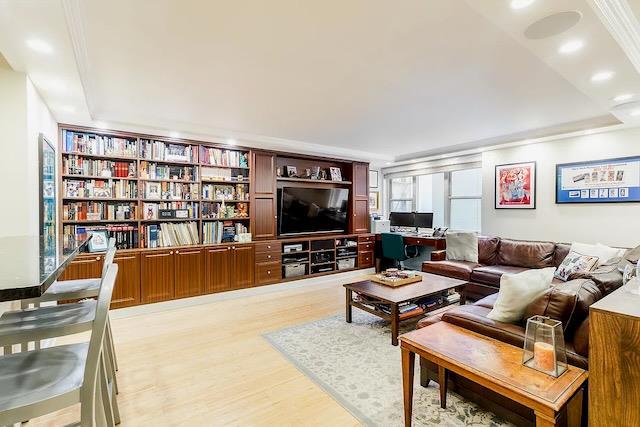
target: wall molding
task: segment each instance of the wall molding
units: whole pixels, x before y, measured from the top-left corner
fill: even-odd
[[[618,43],[638,72],[640,73],[640,24],[634,13],[626,0],[589,0],[588,2],[612,36]]]

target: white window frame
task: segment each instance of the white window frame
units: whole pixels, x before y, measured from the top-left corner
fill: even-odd
[[[393,202],[411,202],[411,211],[415,211],[416,206],[417,194],[417,178],[408,176],[399,176],[397,177],[389,178],[387,187],[389,188],[388,195],[388,206],[390,211]],[[404,178],[412,178],[412,198],[392,198],[392,179],[402,179]]]

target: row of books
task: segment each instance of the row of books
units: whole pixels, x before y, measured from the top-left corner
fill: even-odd
[[[222,221],[218,222],[203,223],[203,242],[206,244],[215,244],[219,243],[232,242],[237,240],[236,236],[240,234],[248,232],[248,228],[242,223],[234,223],[231,221]]]
[[[236,185],[226,185],[202,184],[202,200],[240,200],[249,201],[249,195],[247,186],[242,184]]]
[[[74,155],[63,157],[62,173],[70,175],[100,176],[107,177],[136,177],[136,166],[135,162],[88,159]]]
[[[158,164],[153,162],[142,161],[140,164],[140,178],[147,179],[173,179],[194,181],[198,181],[198,168],[193,166],[179,166]]]
[[[164,200],[179,199],[197,200],[199,195],[199,184],[195,183],[163,182],[144,182],[144,199]]]
[[[149,248],[194,245],[199,244],[199,240],[197,222],[193,222],[152,224],[142,226],[142,247]]]
[[[75,240],[87,238],[88,233],[95,231],[107,231],[108,237],[112,237],[116,239],[116,248],[121,249],[134,249],[138,248],[138,230],[136,226],[130,225],[89,226],[83,226],[67,225],[63,227],[63,231],[65,238],[71,238]]]
[[[126,157],[137,157],[137,144],[136,140],[98,135],[85,133],[79,133],[70,131],[66,131],[65,144],[65,152],[70,153],[77,153],[99,155],[106,155]]]
[[[140,153],[142,158],[152,160],[167,161],[190,162],[194,163],[198,161],[198,155],[197,146],[175,144],[159,141],[141,140],[141,149]]]
[[[216,166],[223,166],[244,168],[248,167],[248,153],[244,152],[201,146],[201,163]]]
[[[92,180],[74,180],[66,179],[63,183],[63,191],[64,197],[95,198],[121,198],[125,199],[137,197],[137,183],[134,181],[108,180],[90,179]]]
[[[245,174],[241,173],[240,174],[236,173],[234,174],[232,169],[211,167],[202,167],[201,172],[203,181],[221,181],[238,182],[247,181],[249,177]]]
[[[216,219],[239,218],[248,217],[248,208],[246,203],[226,204],[223,202],[209,203],[211,202],[203,202],[202,207],[202,219]]]
[[[63,220],[76,221],[125,220],[135,220],[137,217],[137,203],[129,203],[125,204],[119,203],[95,202],[74,202],[63,205]]]
[[[145,202],[143,205],[143,219],[149,220],[156,219],[172,219],[174,218],[197,219],[198,215],[198,203],[192,202],[172,202],[150,203]]]

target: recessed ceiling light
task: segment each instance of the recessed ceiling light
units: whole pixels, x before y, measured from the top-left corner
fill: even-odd
[[[615,72],[609,71],[602,71],[592,75],[591,80],[593,82],[603,82],[609,80],[613,77],[614,73]]]
[[[180,136],[181,135],[177,132],[175,131],[171,131],[173,132],[170,132],[170,137],[173,138],[179,138]]]
[[[390,165],[393,163],[391,162],[385,162],[386,165]]]
[[[226,143],[230,145],[234,145],[238,142],[234,139],[230,138],[226,140]]]
[[[565,43],[560,46],[558,52],[562,54],[569,54],[574,53],[580,50],[584,47],[584,42],[581,40],[572,40]]]
[[[535,0],[511,0],[510,7],[513,9],[522,9],[527,7],[531,5]]]
[[[39,53],[49,54],[53,53],[53,49],[50,44],[47,43],[39,39],[30,39],[26,41],[27,46],[33,50]]]
[[[635,96],[632,94],[622,94],[613,98],[613,101],[616,102],[623,102],[631,99]]]
[[[640,109],[636,109],[636,110],[631,111],[630,116],[635,116],[633,117],[640,116]]]

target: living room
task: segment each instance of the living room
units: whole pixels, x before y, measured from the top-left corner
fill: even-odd
[[[170,425],[575,426],[640,425],[640,221],[640,2],[633,0],[485,0],[294,2],[1,0],[0,9],[0,125],[4,142],[0,159],[6,203],[0,229],[0,425]]]

